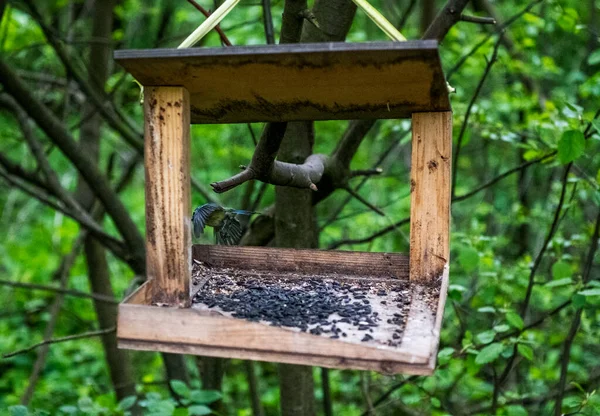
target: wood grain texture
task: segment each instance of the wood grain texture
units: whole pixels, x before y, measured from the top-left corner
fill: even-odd
[[[435,41],[411,41],[407,42],[334,43],[178,49],[130,50],[115,51],[115,59],[144,86],[159,86],[180,85],[190,91],[191,107],[191,122],[196,123],[235,123],[242,122],[406,118],[414,112],[445,111],[450,109],[447,89]]]
[[[190,165],[189,161],[190,145],[189,96],[183,87],[151,87],[145,89],[145,166],[146,188],[146,235],[147,269],[148,277],[154,280],[151,298],[153,303],[185,307],[189,307],[190,303],[189,289],[191,272],[191,238]]]
[[[294,353],[277,353],[236,348],[232,349],[225,348],[164,342],[138,341],[120,338],[118,344],[120,348],[147,351],[157,351],[182,354],[218,357],[225,356],[238,359],[306,365],[340,369],[371,370],[386,374],[396,374],[429,375],[433,374],[433,367],[429,364],[413,364],[391,361],[362,360],[339,357],[318,356]]]
[[[152,289],[153,280],[147,280],[121,302],[123,303],[132,304],[147,305],[151,303]]]
[[[412,119],[411,195],[410,263],[410,281],[433,282],[441,279],[444,268],[448,263],[449,255],[451,175],[452,112],[440,112],[438,113],[414,113]]]
[[[300,249],[204,245],[193,245],[193,258],[220,267],[231,267],[247,269],[270,270],[288,272],[300,271],[304,274],[335,273],[341,273],[360,276],[402,279],[408,279],[409,261],[407,255],[398,253],[385,253]]]
[[[121,342],[148,342],[158,346],[165,344],[181,346],[182,350],[190,346],[220,349],[219,356],[228,357],[238,357],[240,353],[252,353],[253,358],[263,356],[270,360],[272,356],[292,354],[303,358],[293,362],[309,365],[319,365],[314,359],[326,357],[338,367],[345,368],[354,368],[346,362],[352,360],[375,362],[377,371],[392,372],[389,367],[389,363],[429,366],[431,350],[421,348],[414,350],[409,343],[398,348],[381,346],[373,347],[331,339],[254,322],[223,317],[218,314],[192,309],[163,308],[151,306],[122,304],[119,310],[118,337]]]

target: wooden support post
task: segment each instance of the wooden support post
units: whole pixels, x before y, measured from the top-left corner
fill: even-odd
[[[145,116],[146,235],[147,271],[149,279],[153,279],[151,298],[151,303],[182,307],[190,307],[191,244],[190,160],[190,104],[188,91],[181,87],[145,87]]]
[[[450,214],[452,136],[452,112],[431,112],[429,113],[413,113],[412,118],[411,198],[410,261],[410,280],[416,282],[431,282],[441,279],[443,272],[449,261]]]

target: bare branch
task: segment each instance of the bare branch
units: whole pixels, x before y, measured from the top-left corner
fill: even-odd
[[[143,271],[145,267],[144,252],[144,241],[137,227],[125,207],[111,187],[107,179],[91,161],[88,155],[81,151],[77,143],[63,125],[48,109],[45,105],[38,100],[4,61],[0,60],[0,81],[5,89],[36,122],[57,146],[72,162],[79,172],[85,179],[87,183],[94,183],[94,194],[102,203],[129,247],[131,248],[132,257],[137,265],[136,273]]]
[[[462,14],[460,18],[461,21],[479,24],[490,24],[494,25],[497,23],[495,19],[491,17],[487,17],[473,16]]]
[[[361,176],[369,176],[380,175],[383,171],[383,169],[379,167],[372,169],[355,170],[351,171],[350,176],[352,178],[358,177]]]
[[[360,202],[362,203],[370,209],[374,211],[381,216],[385,216],[385,213],[380,209],[362,197],[359,193],[354,191],[350,186],[347,186],[343,188],[345,190],[356,199]]]
[[[583,308],[578,307],[573,318],[569,332],[565,340],[561,360],[561,373],[559,383],[557,389],[557,396],[555,404],[555,415],[560,416],[562,413],[562,402],[565,390],[569,362],[572,344],[577,333],[580,325]],[[595,254],[598,248],[598,241],[600,234],[600,209],[596,219],[593,235],[590,242],[590,246],[583,272],[583,282],[588,283],[591,278],[591,272]]]
[[[271,11],[271,5],[270,0],[262,0],[263,16],[263,23],[265,34],[267,44],[275,44],[275,37],[274,32],[273,21]]]
[[[489,181],[474,189],[462,195],[454,197],[452,200],[453,203],[462,201],[467,199],[483,190],[488,188],[492,186],[498,182],[516,172],[523,170],[532,165],[546,160],[556,155],[557,151],[553,151],[550,153],[540,157],[524,163],[501,174],[497,176]]]
[[[438,14],[426,31],[423,37],[425,39],[435,39],[441,42],[453,25],[457,23],[460,19],[463,11],[469,0],[449,0],[443,9]]]
[[[219,35],[221,39],[222,42],[227,46],[232,46],[232,44],[226,35],[221,28],[220,25],[216,25],[215,30]],[[186,0],[206,17],[208,18],[209,17],[211,13],[194,0]]]
[[[89,338],[103,335],[115,332],[117,328],[112,327],[101,330],[93,331],[52,339],[35,344],[23,349],[18,350],[5,354],[2,356],[4,359],[12,357],[29,352],[41,346],[81,339]]]
[[[58,293],[77,297],[93,299],[102,302],[118,305],[119,301],[113,298],[99,294],[89,293],[71,289],[63,289],[63,288],[45,285],[29,283],[17,282],[1,279],[0,280],[0,285],[8,286],[16,288],[44,291]]]
[[[127,262],[130,258],[129,252],[125,247],[123,242],[106,233],[96,222],[85,216],[81,216],[64,206],[53,201],[45,190],[32,190],[19,179],[11,176],[0,169],[0,175],[8,184],[17,188],[58,212],[60,212],[78,222],[81,226],[85,228],[92,234],[117,256]]]
[[[457,141],[453,157],[452,181],[451,184],[451,196],[454,197],[455,193],[455,188],[458,170],[458,166],[459,158],[462,146],[462,142],[468,123],[469,118],[474,104],[480,93],[484,83],[493,66],[496,61],[499,48],[501,42],[498,40],[496,44],[491,57],[486,66],[482,76],[468,105]]]

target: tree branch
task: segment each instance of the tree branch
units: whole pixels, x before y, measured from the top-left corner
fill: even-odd
[[[568,335],[565,340],[561,360],[561,373],[559,383],[557,389],[557,396],[555,404],[555,416],[560,416],[562,413],[562,402],[565,390],[568,370],[568,366],[570,361],[570,354],[573,342],[580,326],[583,309],[580,306],[576,311],[571,324]],[[594,229],[583,273],[583,280],[584,284],[588,283],[591,278],[591,272],[595,254],[598,248],[598,240],[600,236],[600,209],[599,211],[596,220]]]
[[[438,14],[426,31],[423,37],[425,39],[435,39],[441,42],[453,25],[457,23],[461,18],[463,9],[465,8],[469,0],[449,0],[443,9]]]
[[[498,40],[495,46],[491,57],[486,66],[482,76],[468,105],[458,137],[453,157],[452,181],[451,186],[451,197],[454,197],[455,192],[458,169],[459,158],[462,146],[462,142],[468,123],[469,118],[473,107],[487,77],[490,72],[493,65],[496,61],[498,52],[500,45],[500,40]]]
[[[2,357],[5,359],[29,352],[41,346],[81,339],[89,338],[103,335],[115,332],[117,328],[112,327],[101,330],[87,332],[48,340],[32,345],[28,347],[5,354],[4,353]]]
[[[216,25],[214,29],[218,33],[220,37],[222,42],[227,46],[232,46],[231,42],[221,28],[219,24],[217,25]],[[204,16],[208,18],[209,17],[211,13],[194,0],[187,0],[190,4],[203,14]]]
[[[82,152],[77,143],[63,125],[28,89],[4,61],[0,60],[0,81],[5,89],[36,122],[57,146],[72,162],[79,172],[85,179],[87,183],[94,183],[94,194],[102,203],[129,247],[130,248],[137,273],[143,274],[145,268],[144,241],[137,227],[125,207],[111,187],[106,178],[91,161],[88,155]]]
[[[488,17],[472,16],[463,14],[459,17],[461,21],[479,24],[490,24],[494,25],[498,22],[492,17]]]
[[[29,283],[17,282],[1,279],[0,280],[0,285],[8,286],[16,288],[44,291],[58,293],[77,297],[93,299],[98,301],[116,305],[120,302],[113,298],[99,294],[83,292],[81,291],[45,285]]]

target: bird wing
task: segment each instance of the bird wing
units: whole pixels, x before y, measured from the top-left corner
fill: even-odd
[[[222,220],[220,227],[215,227],[215,231],[216,243],[220,245],[238,245],[242,237],[243,233],[243,228],[241,224],[238,220],[234,215],[228,215]]]
[[[215,211],[222,210],[222,208],[216,204],[212,203],[208,203],[198,207],[195,209],[192,216],[193,232],[194,237],[197,238],[202,234],[207,224],[209,218]]]

